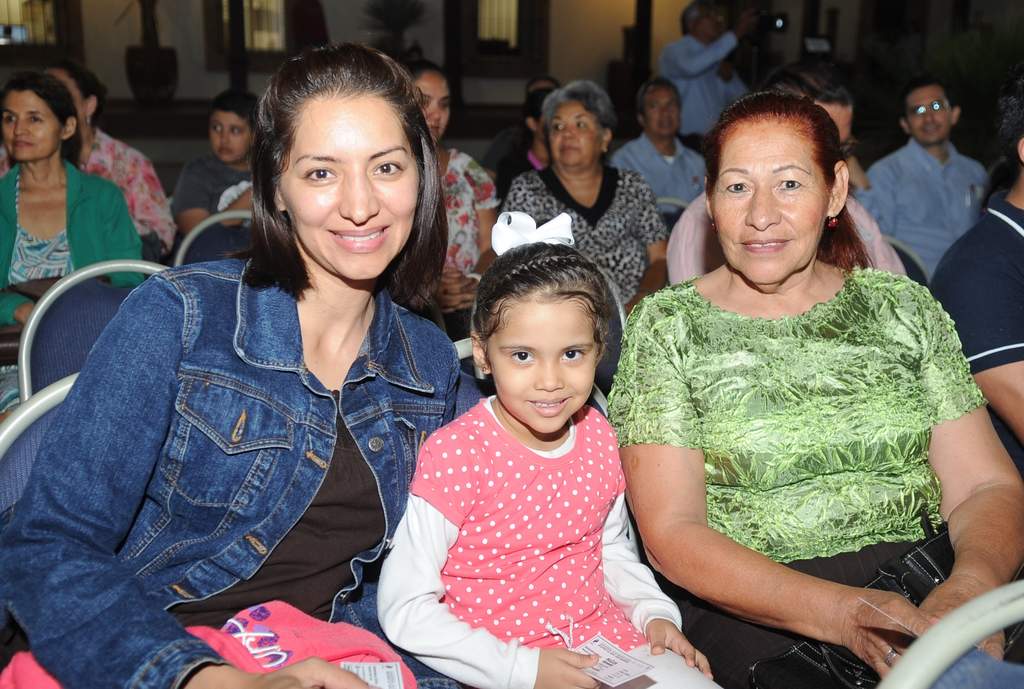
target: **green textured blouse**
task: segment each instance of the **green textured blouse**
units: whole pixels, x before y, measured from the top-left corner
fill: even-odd
[[[691,281],[669,287],[645,299],[630,316],[608,410],[622,446],[650,444],[700,449],[704,453],[708,526],[779,562],[850,552],[875,543],[917,540],[923,537],[922,513],[939,522],[940,485],[927,460],[932,427],[986,404],[973,380],[950,318],[924,288],[907,279],[876,270],[854,270],[834,297],[795,317],[759,319],[724,311],[701,296]]]

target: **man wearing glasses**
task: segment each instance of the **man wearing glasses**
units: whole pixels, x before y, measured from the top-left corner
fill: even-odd
[[[943,85],[930,75],[913,79],[903,90],[903,115],[899,120],[901,128],[911,137],[906,145],[872,165],[867,173],[871,187],[857,196],[877,220],[883,232],[908,245],[919,256],[930,276],[947,248],[978,221],[987,183],[987,175],[980,163],[959,153],[950,141],[950,134],[960,115],[960,107],[952,105]]]

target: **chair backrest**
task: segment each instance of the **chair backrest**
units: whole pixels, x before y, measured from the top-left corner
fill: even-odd
[[[671,230],[679,219],[689,204],[678,197],[666,196],[656,198],[656,204],[660,215],[669,230]]]
[[[182,240],[176,251],[172,262],[173,266],[225,258],[229,254],[246,248],[250,240],[248,227],[242,226],[224,226],[222,222],[237,220],[251,221],[252,213],[248,210],[230,210],[213,214],[198,223]]]
[[[928,689],[943,672],[978,642],[992,634],[1024,619],[1024,581],[1016,581],[985,593],[947,614],[915,641],[911,645],[876,689]]]
[[[887,235],[882,235],[887,242],[892,246],[900,259],[909,278],[927,287],[929,283],[928,280],[928,271],[920,257],[906,243]]]
[[[150,275],[166,269],[162,264],[126,259],[100,262],[87,266],[64,277],[47,290],[35,305],[22,331],[18,354],[18,376],[21,402],[27,400],[34,391],[80,370],[93,344],[132,288],[114,287],[100,282],[98,278],[109,273],[134,272]]]
[[[472,342],[469,337],[455,342],[455,346],[462,365],[462,369],[457,389],[456,407],[455,412],[456,416],[463,414],[479,402],[482,398],[495,394],[494,386],[490,379],[479,375],[473,364]],[[589,401],[603,414],[607,416],[607,399],[602,391],[595,382]]]
[[[0,426],[0,515],[5,515],[20,497],[26,484],[38,450],[55,415],[55,411],[63,401],[78,375],[74,373],[42,389],[29,400],[15,408]],[[0,523],[7,523],[5,517]]]

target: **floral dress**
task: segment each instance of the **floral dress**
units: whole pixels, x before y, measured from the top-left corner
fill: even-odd
[[[467,154],[451,149],[448,165],[442,182],[448,225],[448,248],[446,262],[446,267],[454,267],[464,274],[472,273],[479,260],[480,256],[478,241],[478,209],[492,209],[499,205],[495,185],[481,166]]]

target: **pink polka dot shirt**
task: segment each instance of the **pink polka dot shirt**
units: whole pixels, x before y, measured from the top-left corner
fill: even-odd
[[[425,500],[460,530],[441,573],[446,603],[453,614],[475,628],[485,628],[501,640],[517,639],[525,645],[537,647],[565,646],[562,635],[576,646],[599,633],[626,650],[645,644],[645,639],[612,600],[605,587],[602,563],[602,531],[608,514],[624,487],[615,432],[595,409],[586,406],[575,416],[576,440],[572,450],[559,458],[547,458],[530,451],[505,430],[482,403],[435,433],[422,446],[411,492]]]

